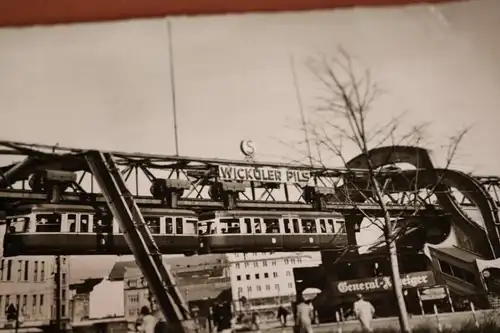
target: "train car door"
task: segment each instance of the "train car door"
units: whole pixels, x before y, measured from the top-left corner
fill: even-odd
[[[241,252],[249,252],[260,249],[259,251],[261,251],[265,249],[265,245],[267,244],[267,240],[266,236],[264,232],[265,231],[265,227],[263,221],[263,219],[259,217],[248,217],[251,221],[252,233],[253,237],[252,238],[252,247]]]
[[[317,219],[319,230],[318,228],[319,236],[319,247],[322,249],[328,249],[332,247],[334,247],[334,243],[336,238],[336,235],[334,231],[334,224],[332,219],[324,218],[320,218],[318,219]]]
[[[125,253],[122,251],[129,251],[129,248],[124,238],[123,234],[119,233],[119,228],[118,224],[114,219],[112,214],[108,212],[97,211],[93,217],[92,231],[96,234],[96,245],[98,249],[98,252],[114,254],[115,253]]]
[[[96,247],[95,244],[95,236],[89,235],[87,231],[88,231],[88,215],[79,213],[65,213],[62,220],[67,222],[63,223],[63,227],[68,228],[69,233],[60,241],[65,245],[61,244],[61,247],[64,248],[73,253],[86,254],[95,252]]]
[[[300,250],[301,243],[300,240],[300,228],[299,217],[295,215],[287,215],[282,217],[283,243],[283,248],[288,251],[295,251]]]
[[[245,242],[249,240],[242,233],[241,219],[236,216],[231,217],[226,217],[220,218],[219,223],[219,232],[221,237],[217,237],[217,244],[214,243],[215,239],[214,237],[212,244],[212,249],[225,250],[230,252],[234,252],[240,250],[245,247]]]
[[[249,249],[255,249],[254,229],[254,225],[252,223],[252,219],[248,217],[245,216],[240,218],[241,236],[242,234],[241,241],[241,246],[240,250],[241,252],[245,252]]]
[[[263,235],[262,239],[263,243],[263,248],[267,250],[274,251],[283,251],[283,230],[280,229],[280,216],[271,216],[262,218]]]
[[[332,223],[334,230],[335,236],[334,243],[335,247],[346,248],[344,247],[348,246],[348,241],[347,234],[345,226],[345,220],[337,218],[330,218],[332,219],[328,219],[329,223]]]
[[[184,219],[184,232],[182,248],[179,249],[184,255],[189,256],[195,254],[198,250],[199,245],[198,228],[198,219],[194,216],[185,216]]]
[[[300,221],[301,225],[301,230],[300,245],[302,250],[316,250],[319,246],[320,240],[320,236],[318,232],[318,223],[317,219],[307,217],[303,217]]]

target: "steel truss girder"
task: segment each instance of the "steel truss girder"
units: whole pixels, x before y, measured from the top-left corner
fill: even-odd
[[[122,169],[123,175],[128,178],[131,185],[136,187],[134,194],[138,196],[151,196],[147,191],[152,181],[159,176],[154,174],[160,172],[166,173],[163,178],[172,178],[187,179],[191,184],[191,189],[185,191],[179,198],[179,207],[220,208],[220,204],[212,199],[207,190],[207,186],[216,182],[218,177],[217,171],[218,165],[229,165],[258,167],[262,166],[310,171],[319,187],[334,187],[341,188],[342,184],[349,181],[354,177],[361,178],[367,173],[363,170],[332,169],[318,168],[272,163],[255,163],[212,159],[214,160],[139,154],[111,153]],[[312,209],[311,205],[304,200],[303,193],[303,187],[296,184],[265,184],[257,182],[249,182],[247,190],[243,193],[238,193],[238,207],[257,209],[263,208],[280,209]],[[84,150],[64,150],[58,155],[49,155],[58,153],[57,148],[39,158],[36,168],[41,169],[47,168],[74,171],[80,170],[83,174],[78,183],[73,186],[74,193],[64,193],[72,201],[78,201],[82,198],[72,197],[78,192],[92,192],[94,181],[90,179],[90,186],[84,187],[83,180],[92,177],[82,156]],[[370,189],[354,189],[352,194],[347,190],[341,194],[342,201],[335,201],[335,194],[324,209],[339,209],[343,211],[361,208],[374,211],[379,205],[370,201],[349,200],[361,190]],[[38,150],[33,150],[31,154],[27,153],[27,148],[22,147],[17,153],[24,156],[40,156],[39,149],[49,149],[44,146],[36,146]],[[0,197],[10,200],[21,199],[19,193],[2,191]],[[26,180],[31,173],[26,171],[18,175],[18,180]],[[393,203],[395,209],[405,206],[404,202]],[[38,200],[25,192],[25,199]],[[147,189],[139,190],[140,185],[144,185],[145,180]],[[145,179],[137,179],[143,174]],[[11,169],[5,166],[4,172]],[[152,199],[151,204],[156,200]]]
[[[129,179],[129,188],[135,187],[136,202],[140,205],[160,205],[162,201],[152,198],[148,190],[151,183],[157,178],[188,179],[192,187],[179,195],[178,207],[198,210],[223,209],[223,203],[218,200],[213,200],[206,189],[211,184],[217,180],[218,175],[217,170],[220,165],[285,168],[310,171],[317,186],[335,188],[336,192],[322,209],[339,211],[345,214],[352,214],[361,209],[375,216],[380,204],[372,201],[370,188],[353,188],[349,186],[342,186],[348,183],[363,183],[363,179],[366,175],[366,169],[315,168],[277,163],[259,163],[243,161],[233,161],[217,159],[165,156],[150,154],[130,154],[119,152],[109,152],[122,170],[122,174]],[[63,201],[76,203],[95,202],[105,204],[105,200],[98,194],[93,193],[94,181],[84,157],[85,150],[59,147],[0,141],[0,146],[6,147],[0,154],[5,154],[36,158],[37,163],[28,168],[18,168],[15,164],[0,169],[4,174],[16,168],[20,171],[12,176],[10,182],[26,180],[35,169],[56,169],[77,172],[82,172],[80,179],[72,188],[73,192],[67,192],[62,195]],[[238,194],[237,207],[244,209],[312,210],[315,206],[304,200],[303,187],[295,184],[264,184],[257,182],[250,182],[246,192]],[[422,199],[413,189],[409,188],[406,195],[401,195],[397,198],[388,191],[386,198],[389,205],[393,211],[414,210],[414,203],[420,205],[425,212],[425,206],[435,204],[432,198]],[[45,194],[24,190],[0,189],[0,198],[5,207],[21,202],[39,202],[47,199]],[[500,183],[500,178],[479,176],[475,178],[485,186],[498,205],[496,193]],[[472,206],[470,201],[459,202],[464,206]],[[144,185],[146,180],[146,190],[139,185]],[[85,186],[84,180],[91,184]],[[398,187],[397,191],[405,190]],[[145,179],[139,179],[142,174]],[[434,206],[439,210],[440,206]]]
[[[192,332],[196,330],[188,309],[179,291],[175,285],[174,278],[170,272],[164,267],[161,254],[152,237],[141,213],[133,197],[126,187],[125,183],[110,154],[93,151],[85,154],[87,162],[101,189],[109,207],[115,217],[138,264],[163,313],[170,323],[177,324],[177,331]]]
[[[306,210],[313,210],[314,206],[306,203],[247,201],[240,201],[236,204],[238,208],[250,210],[268,209],[277,210],[295,210],[299,211]],[[348,215],[357,211],[362,210],[372,216],[377,216],[380,212],[379,205],[372,202],[362,203],[345,203],[340,202],[326,204],[325,210],[330,211],[336,211]],[[49,195],[44,193],[36,193],[25,191],[16,191],[0,190],[0,198],[11,202],[36,203],[42,203],[49,201]],[[86,204],[106,204],[106,200],[102,194],[64,193],[61,197],[61,203]],[[179,208],[198,210],[207,210],[224,209],[224,202],[215,201],[208,199],[181,199],[178,203]],[[389,203],[387,207],[391,212],[404,216],[406,212],[414,216],[424,215],[428,213],[428,208],[423,208],[416,212],[414,207],[410,205],[402,203]],[[134,199],[139,206],[162,206],[162,201],[154,198],[143,196],[134,196]],[[434,205],[431,212],[443,212],[439,205]]]

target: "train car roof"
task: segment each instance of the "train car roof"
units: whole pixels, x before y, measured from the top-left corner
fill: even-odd
[[[225,217],[276,217],[293,216],[297,216],[303,218],[325,218],[329,217],[342,218],[343,220],[343,215],[338,212],[306,211],[279,211],[247,210],[223,210],[217,211],[206,212],[199,215],[199,219],[202,220]]]
[[[62,204],[45,203],[41,204],[37,204],[21,205],[12,210],[15,212],[17,211],[22,212],[31,211],[38,212],[48,212],[71,213],[92,213],[96,212],[96,208],[88,205]],[[141,212],[148,213],[162,214],[183,215],[190,215],[194,216],[198,215],[194,211],[183,209],[177,209],[158,207],[148,207],[146,208],[140,208]]]

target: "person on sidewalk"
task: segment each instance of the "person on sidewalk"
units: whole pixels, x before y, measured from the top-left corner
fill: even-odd
[[[138,331],[142,333],[155,333],[155,328],[157,321],[155,317],[151,312],[147,306],[143,306],[140,311],[140,314],[142,318],[142,320]]]
[[[358,300],[354,302],[353,311],[356,317],[360,322],[362,330],[365,332],[373,332],[371,325],[375,311],[375,309],[372,304],[364,299],[362,294],[357,294],[356,296]]]
[[[313,313],[310,305],[306,303],[302,294],[298,294],[297,297],[297,304],[295,321],[295,329],[297,333],[313,333],[312,325]]]
[[[216,303],[213,309],[213,315],[214,323],[216,327],[218,333],[228,333],[232,332],[232,314],[230,302],[224,301],[219,303]]]
[[[278,314],[277,312],[278,319],[279,319],[282,326],[282,327],[286,327],[287,323],[287,317],[289,313],[288,310],[283,307],[283,305],[279,305],[281,306],[278,309]]]

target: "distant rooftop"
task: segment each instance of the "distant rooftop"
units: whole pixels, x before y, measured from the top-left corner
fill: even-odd
[[[70,290],[74,290],[78,293],[86,293],[92,291],[95,286],[100,283],[103,279],[104,278],[90,278],[84,280],[80,282],[70,284]]]
[[[215,266],[223,264],[227,262],[227,258],[225,254],[209,254],[207,255],[194,256],[186,257],[185,256],[179,257],[173,257],[164,259],[163,261],[165,265],[169,265],[171,269],[177,272],[183,272],[196,271],[208,268],[211,265]],[[127,269],[139,268],[135,261],[117,261],[113,266],[108,276],[109,280],[114,281],[123,280]]]

